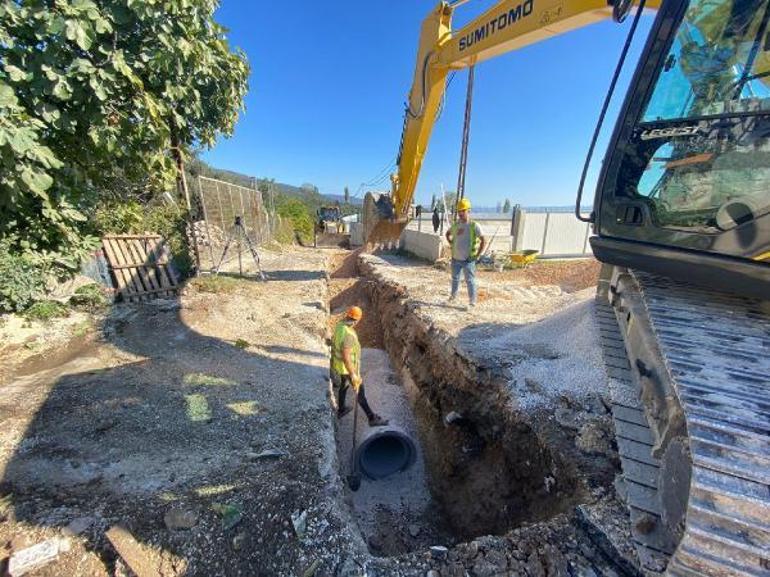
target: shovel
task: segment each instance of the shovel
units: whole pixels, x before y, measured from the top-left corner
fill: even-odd
[[[356,457],[356,435],[358,411],[358,394],[356,390],[354,397],[353,430],[350,460],[350,472],[347,478],[347,483],[350,489],[355,492],[360,488],[361,478],[358,468],[358,463]]]

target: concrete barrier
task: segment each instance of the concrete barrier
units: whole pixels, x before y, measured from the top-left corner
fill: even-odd
[[[402,234],[400,240],[400,248],[421,258],[434,262],[441,257],[443,239],[436,234],[405,229]]]
[[[486,213],[472,214],[472,219],[481,226],[482,233],[491,244],[488,252],[508,253],[514,251],[537,250],[541,257],[582,257],[591,255],[591,249],[588,240],[590,233],[590,225],[576,219],[572,211],[565,211],[563,207],[544,208],[530,210],[516,209],[518,222],[515,226],[511,219],[512,214],[492,214]],[[424,216],[421,224],[415,219],[410,222],[407,230],[416,232],[421,228],[423,234],[433,229],[428,218]]]
[[[363,224],[356,222],[349,223],[350,235],[350,241],[351,247],[357,247],[362,246],[363,242]]]

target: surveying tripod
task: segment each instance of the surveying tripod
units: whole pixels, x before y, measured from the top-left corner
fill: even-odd
[[[263,282],[267,280],[261,268],[260,259],[259,255],[247,233],[243,225],[241,216],[235,216],[233,228],[233,234],[229,235],[218,264],[217,265],[214,274],[218,275],[227,253],[234,239],[237,243],[239,271],[239,275],[243,277],[242,254],[242,241],[244,238],[256,265],[260,278]]]

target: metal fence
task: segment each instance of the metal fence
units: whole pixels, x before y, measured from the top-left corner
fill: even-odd
[[[238,229],[235,225],[236,217],[240,217],[244,232],[255,246],[268,242],[271,238],[271,217],[263,202],[262,193],[255,189],[236,185],[226,182],[199,176],[196,183],[197,192],[196,197],[200,205],[200,219],[193,223],[194,238],[203,270],[216,268],[222,257],[226,244],[231,240],[231,246],[223,263],[223,267],[238,259]],[[245,252],[249,249],[245,246],[241,246]],[[249,256],[244,262],[249,262],[252,258]]]

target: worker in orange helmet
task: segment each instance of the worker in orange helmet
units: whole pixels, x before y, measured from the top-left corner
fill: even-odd
[[[361,307],[353,306],[348,309],[344,318],[336,325],[332,342],[331,375],[333,384],[339,388],[338,405],[338,419],[348,413],[352,408],[345,408],[345,399],[347,391],[350,386],[356,391],[358,403],[365,412],[371,427],[386,426],[389,420],[384,419],[372,411],[366,398],[364,387],[360,373],[361,347],[354,327],[359,323],[363,315]]]

